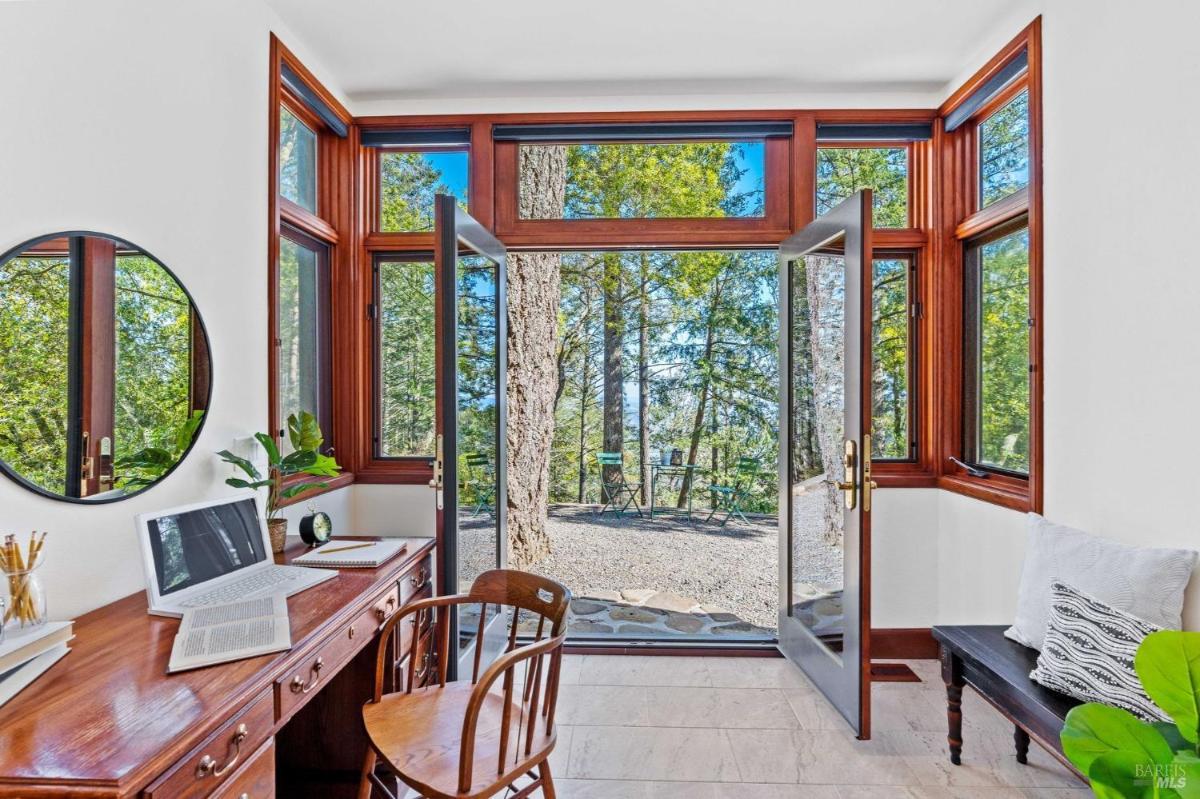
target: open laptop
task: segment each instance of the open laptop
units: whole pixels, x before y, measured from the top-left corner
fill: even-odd
[[[185,610],[224,604],[245,599],[275,595],[290,596],[336,576],[336,571],[276,565],[273,559],[266,522],[259,516],[254,493],[248,493],[137,516],[137,524],[146,575],[149,612],[157,615],[181,617]]]

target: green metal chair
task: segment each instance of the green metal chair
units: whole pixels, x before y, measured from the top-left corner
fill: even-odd
[[[469,488],[473,494],[476,503],[471,515],[477,515],[485,508],[494,516],[493,503],[496,491],[494,472],[492,465],[491,456],[485,453],[467,453],[463,455],[464,471],[464,478],[461,485],[465,492]]]
[[[730,484],[711,484],[708,488],[712,498],[712,510],[705,521],[709,521],[720,511],[726,511],[725,518],[719,523],[723,527],[735,514],[745,522],[750,523],[741,509],[741,502],[751,494],[756,479],[761,469],[761,462],[758,458],[742,457],[735,464]]]
[[[637,494],[642,488],[641,482],[630,482],[625,479],[623,468],[623,452],[597,452],[596,459],[600,473],[601,497],[604,502],[597,515],[601,515],[611,507],[618,516],[624,513],[632,503],[639,517],[643,515],[637,500]],[[616,504],[625,498],[625,503],[618,508]],[[612,479],[606,478],[606,471],[614,475]]]

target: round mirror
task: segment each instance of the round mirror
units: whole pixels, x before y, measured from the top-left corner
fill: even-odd
[[[207,333],[188,292],[164,265],[134,244],[107,235],[85,232],[49,234],[26,242],[0,256],[0,468],[17,482],[46,496],[69,501],[99,503],[125,499],[165,478],[185,457],[203,423],[210,398],[211,369]]]

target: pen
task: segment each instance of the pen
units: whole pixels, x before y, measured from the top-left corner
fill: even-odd
[[[368,543],[363,543],[329,549],[330,548],[325,548],[317,550],[317,554],[327,554],[346,551],[366,547],[374,546],[375,542]]]

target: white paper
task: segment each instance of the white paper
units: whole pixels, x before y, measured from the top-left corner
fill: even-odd
[[[184,612],[174,643],[168,670],[174,672],[242,659],[291,648],[289,621],[286,598],[280,594],[232,603],[188,610]]]

